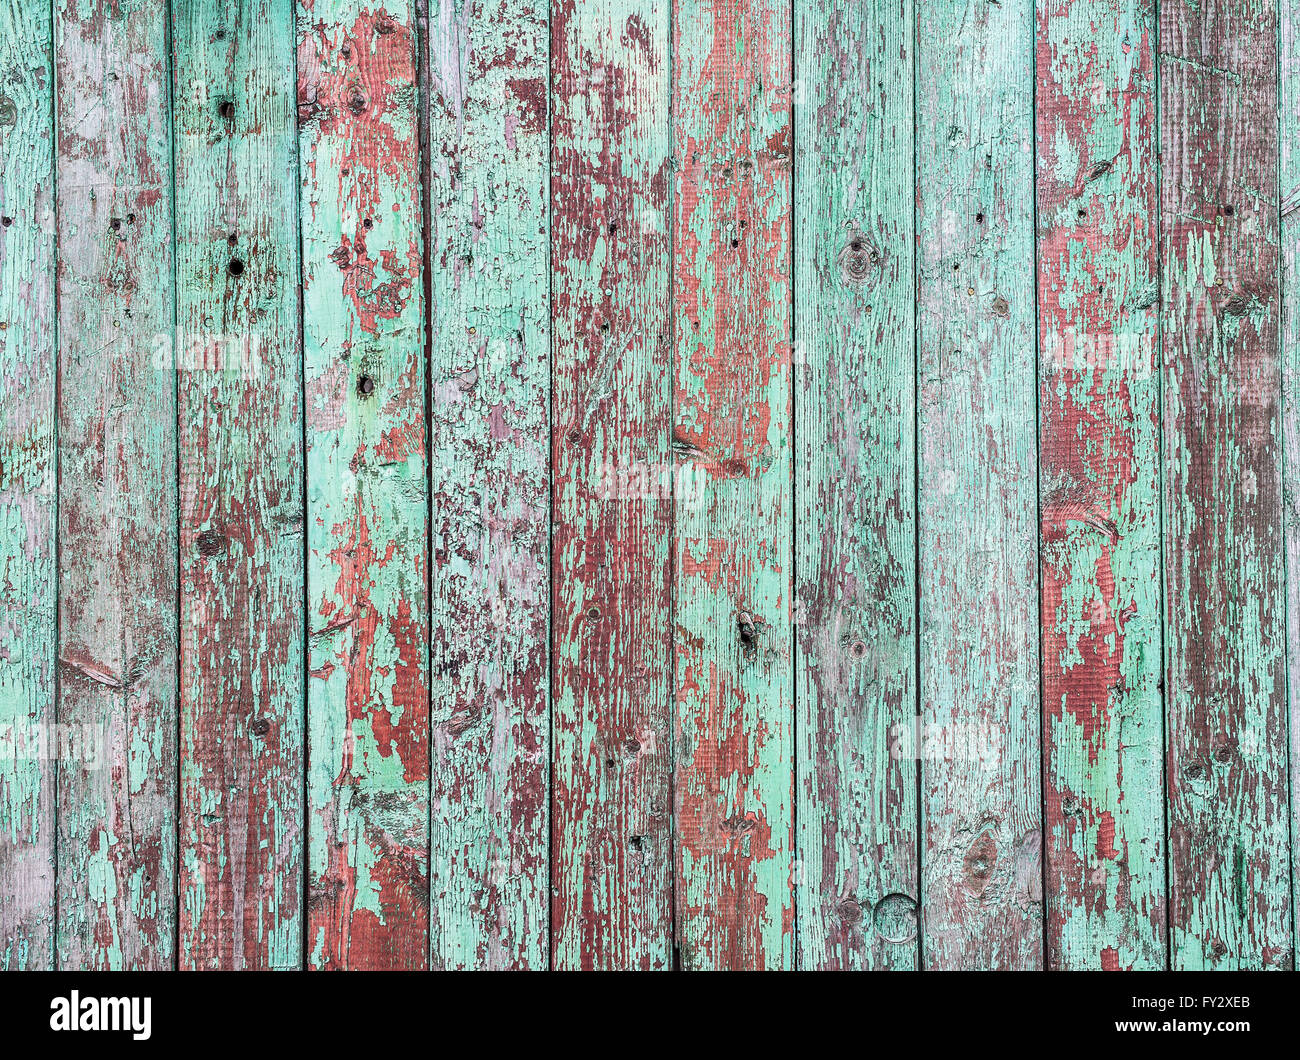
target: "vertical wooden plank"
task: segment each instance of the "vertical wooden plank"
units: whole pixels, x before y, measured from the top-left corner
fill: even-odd
[[[926,967],[1034,969],[1042,965],[1042,913],[1036,483],[1033,182],[1033,4],[1030,0],[965,1],[919,8],[918,100],[919,294],[919,559],[922,691],[922,952]]]
[[[1155,368],[1158,311],[1156,116],[1154,70],[1155,30],[1153,7],[1138,0],[1039,0],[1037,46],[1037,165],[1041,542],[1044,783],[1048,966],[1055,969],[1148,969],[1165,967],[1165,882],[1160,574],[1159,375]]]
[[[917,831],[915,564],[915,335],[914,4],[909,0],[859,2],[800,0],[796,5],[795,149],[795,553],[798,582],[797,910],[800,967],[812,969],[915,968],[917,961],[918,836]]]
[[[449,968],[546,968],[549,962],[549,583],[550,343],[548,208],[548,89],[549,7],[540,0],[512,0],[503,6],[476,0],[439,0],[430,11],[428,55],[433,346],[430,373],[433,562],[433,797],[431,843],[431,965]]]
[[[673,25],[673,319],[675,392],[673,447],[681,473],[674,496],[674,658],[676,701],[675,772],[677,933],[683,969],[793,967],[793,732],[790,358],[791,318],[791,7],[773,0],[675,0]]]
[[[179,963],[190,968],[292,968],[302,964],[303,596],[301,363],[299,337],[295,40],[293,0],[245,0],[237,5],[189,0],[173,5],[177,270],[177,329],[170,353],[178,379],[181,607],[180,704],[181,737]]]
[[[1281,370],[1283,420],[1283,503],[1286,588],[1289,748],[1291,799],[1291,868],[1293,892],[1293,942],[1300,951],[1300,934],[1294,931],[1295,904],[1300,898],[1300,863],[1296,838],[1300,833],[1300,217],[1297,212],[1300,207],[1300,5],[1294,0],[1283,0],[1279,5],[1279,192],[1280,196]],[[1293,951],[1293,969],[1300,953]]]
[[[54,731],[56,625],[55,532],[55,301],[52,34],[51,8],[18,0],[1,0],[0,5],[0,896],[0,970],[50,969],[53,965],[55,783],[56,755],[48,739]]]
[[[412,5],[402,0],[375,9],[360,0],[300,2],[298,54],[307,461],[308,701],[308,958],[312,968],[423,968],[428,960],[429,719],[427,553],[427,491],[421,206],[417,116],[416,55]]]
[[[58,773],[58,963],[76,969],[171,967],[174,959],[176,839],[176,456],[175,375],[154,363],[157,347],[173,334],[172,181],[165,3],[160,0],[62,0],[56,9],[58,249],[59,625],[58,722],[98,753],[61,761]]]
[[[670,693],[671,351],[668,284],[669,98],[668,6],[642,0],[559,0],[552,7],[553,589],[552,961],[559,968],[663,968],[671,965]]]
[[[1161,184],[1164,534],[1171,964],[1179,970],[1289,966],[1292,956],[1286,717],[1278,267],[1277,5],[1271,0],[1167,0],[1160,8],[1159,49]]]

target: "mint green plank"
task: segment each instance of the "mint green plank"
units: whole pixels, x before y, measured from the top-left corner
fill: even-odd
[[[796,8],[795,372],[795,553],[798,576],[798,853],[797,892],[799,967],[806,969],[914,968],[917,961],[917,901],[919,885],[914,727],[916,693],[915,632],[915,180],[913,152],[915,10],[913,4],[800,1]]]
[[[175,928],[177,713],[176,435],[175,375],[155,357],[174,329],[171,169],[166,4],[163,0],[125,0],[109,3],[68,0],[56,7],[58,249],[59,625],[58,721],[91,752],[61,759],[58,773],[57,960],[62,969],[165,968],[173,965]]]
[[[1139,0],[1038,0],[1037,179],[1040,358],[1040,471],[1048,965],[1055,969],[1149,969],[1165,967],[1165,883],[1160,552],[1157,195],[1154,12]]]
[[[919,7],[917,107],[919,302],[918,493],[921,663],[922,953],[926,968],[1037,969],[1043,962],[1035,405],[1036,388],[1033,196],[1034,4],[1029,0],[963,0]]]
[[[543,0],[516,0],[489,6],[470,0],[441,0],[430,5],[428,53],[430,243],[433,339],[430,375],[433,558],[431,640],[432,661],[431,965],[436,968],[545,968],[549,961],[549,427],[550,339],[548,205],[549,7]]]
[[[177,327],[171,352],[179,387],[181,614],[180,699],[181,738],[179,962],[182,968],[294,968],[302,961],[303,631],[302,381],[299,337],[295,37],[293,0],[248,0],[234,7],[212,0],[173,2],[177,271]]]
[[[1289,967],[1294,953],[1287,758],[1285,569],[1282,497],[1282,354],[1279,346],[1278,25],[1275,0],[1166,0],[1160,11],[1158,72],[1160,98],[1164,553],[1170,962],[1176,970]]]
[[[671,647],[670,549],[672,502],[665,478],[671,473],[670,166],[669,8],[649,0],[557,0],[552,9],[553,532],[552,960],[556,968],[660,969],[672,966]]]
[[[787,83],[791,60],[791,8],[775,2],[677,0],[674,6],[673,81],[674,212],[673,217],[674,450],[678,461],[674,505],[673,625],[677,728],[675,750],[676,922],[682,967],[690,969],[789,969],[794,963],[793,848],[793,736],[790,347],[792,118]]]
[[[53,966],[55,784],[55,754],[41,745],[53,731],[56,634],[55,523],[55,249],[54,216],[52,25],[50,8],[20,0],[0,1],[0,970],[49,969]]]
[[[1291,794],[1291,868],[1293,892],[1293,917],[1300,895],[1300,848],[1295,841],[1300,832],[1300,212],[1300,97],[1300,4],[1295,0],[1282,0],[1279,6],[1279,86],[1280,270],[1281,304],[1280,312],[1283,455],[1282,479],[1286,581],[1289,754]],[[1300,952],[1293,952],[1293,969],[1300,960]]]
[[[308,963],[312,968],[419,969],[428,962],[429,745],[427,494],[422,220],[414,11],[408,2],[377,10],[360,0],[316,0],[297,7],[307,500],[308,712]]]

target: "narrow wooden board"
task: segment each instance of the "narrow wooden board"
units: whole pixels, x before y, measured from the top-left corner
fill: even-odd
[[[1293,950],[1288,815],[1286,686],[1278,270],[1277,8],[1273,0],[1243,2],[1168,0],[1160,8],[1159,46],[1161,197],[1164,536],[1170,957],[1174,969],[1289,967]]]
[[[56,588],[56,542],[54,129],[51,7],[18,0],[0,0],[0,970],[47,970],[53,967],[55,876],[55,753],[50,744],[55,722]]]
[[[927,968],[1034,969],[1043,965],[1039,682],[1033,154],[1034,4],[1029,0],[963,0],[918,8],[917,142],[919,217],[919,579],[921,647],[922,955]]]
[[[793,968],[793,730],[790,356],[791,352],[791,7],[773,0],[676,0],[673,6],[673,218],[674,452],[679,470],[674,493],[674,585],[676,929],[683,969]]]
[[[308,962],[312,968],[419,969],[428,962],[429,715],[427,518],[422,219],[413,9],[401,0],[376,10],[362,0],[318,0],[298,5],[298,46],[307,490],[308,676]]]
[[[796,4],[795,131],[795,474],[794,545],[798,579],[797,912],[801,969],[915,968],[917,963],[918,856],[916,710],[915,303],[916,279],[914,119],[915,5],[909,0],[860,2],[801,0]]]
[[[178,384],[180,552],[180,857],[178,957],[181,968],[294,968],[302,962],[303,726],[304,660],[301,351],[299,337],[295,36],[293,0],[251,0],[233,7],[215,0],[173,6],[177,294],[177,328],[171,351]]]
[[[1139,0],[1039,0],[1037,45],[1037,169],[1043,725],[1047,962],[1052,969],[1159,969],[1166,964],[1160,543],[1157,205],[1154,10]]]
[[[1300,4],[1286,3],[1279,8],[1279,145],[1280,215],[1281,355],[1283,414],[1283,500],[1287,622],[1288,704],[1291,799],[1291,866],[1293,889],[1293,915],[1300,897],[1300,860],[1297,856],[1296,836],[1300,834],[1300,212],[1300,98]],[[1300,952],[1293,953],[1293,969]],[[1300,951],[1300,936],[1295,943]]]
[[[431,840],[431,964],[439,968],[546,968],[549,962],[549,822],[550,390],[548,53],[550,8],[539,0],[512,0],[504,6],[473,0],[441,0],[429,14],[429,163],[432,349],[430,369],[432,525],[433,806]]]
[[[552,959],[556,968],[666,968],[673,964],[670,683],[671,387],[669,192],[669,7],[649,0],[556,0],[552,7],[553,585]]]
[[[177,724],[176,379],[170,367],[155,365],[158,347],[174,334],[172,186],[166,3],[161,0],[84,4],[64,1],[55,8],[57,126],[59,642],[57,721],[81,742],[86,754],[62,756],[58,770],[57,961],[63,969],[170,968],[174,963],[176,840]]]

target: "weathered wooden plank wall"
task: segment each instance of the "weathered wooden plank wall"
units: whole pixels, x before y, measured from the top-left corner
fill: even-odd
[[[1289,724],[1300,639],[1297,425],[1297,8],[1291,0],[956,0],[952,3],[732,0],[383,0],[60,0],[46,9],[0,0],[0,968],[1255,968],[1295,964],[1293,829],[1300,723]]]

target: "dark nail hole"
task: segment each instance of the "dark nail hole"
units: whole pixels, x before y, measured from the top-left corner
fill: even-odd
[[[618,226],[617,222],[610,221],[608,225],[608,233],[612,235],[616,233],[618,229]]]
[[[121,227],[121,223],[120,219],[116,218],[112,218],[110,222],[110,228],[114,231],[119,231]]]
[[[358,394],[364,397],[372,394],[375,389],[375,383],[371,376],[364,375],[358,378],[357,388]]]
[[[1235,211],[1234,212],[1234,207],[1230,205],[1223,206],[1223,212],[1225,216],[1233,216]]]
[[[134,224],[136,219],[135,215],[132,213],[128,213],[126,216],[126,220],[128,224]]]
[[[568,432],[567,439],[570,444],[577,444],[581,439],[581,431],[575,428]]]
[[[236,246],[238,241],[237,233],[232,233],[228,236],[227,241],[228,245],[232,247]]]
[[[1078,219],[1085,219],[1087,216],[1086,210],[1080,209],[1077,212]]]
[[[269,722],[266,718],[259,717],[252,722],[250,728],[253,734],[260,737],[267,735],[271,727]]]
[[[640,851],[643,847],[645,837],[641,835],[631,835],[629,838],[629,845],[634,849]]]
[[[230,261],[228,268],[230,274],[236,277],[240,276],[244,271],[245,266],[243,260],[235,258]]]
[[[734,238],[730,240],[730,247],[734,248],[738,247],[738,240]]]
[[[602,332],[608,332],[610,327],[609,322],[602,323],[600,328]]]
[[[599,619],[601,613],[599,607],[594,604],[587,609],[586,614],[587,618],[593,621]]]
[[[373,229],[373,220],[370,218],[365,218],[363,221],[363,227],[367,230]]]
[[[362,114],[366,107],[366,102],[363,96],[358,93],[351,96],[348,102],[348,108],[354,116],[358,116]]]
[[[13,218],[8,216],[0,217],[0,224],[7,228],[11,226],[13,222]]]
[[[213,556],[225,551],[225,541],[221,532],[214,528],[202,532],[197,539],[197,551],[204,556]]]
[[[224,120],[229,121],[233,119],[234,113],[234,106],[232,101],[228,100],[223,100],[218,107],[219,114]]]
[[[341,53],[342,57],[346,59],[351,57],[351,50],[350,45],[345,43],[341,48]]]
[[[984,221],[984,216],[982,212],[976,214],[976,218],[977,223],[982,224]]]

